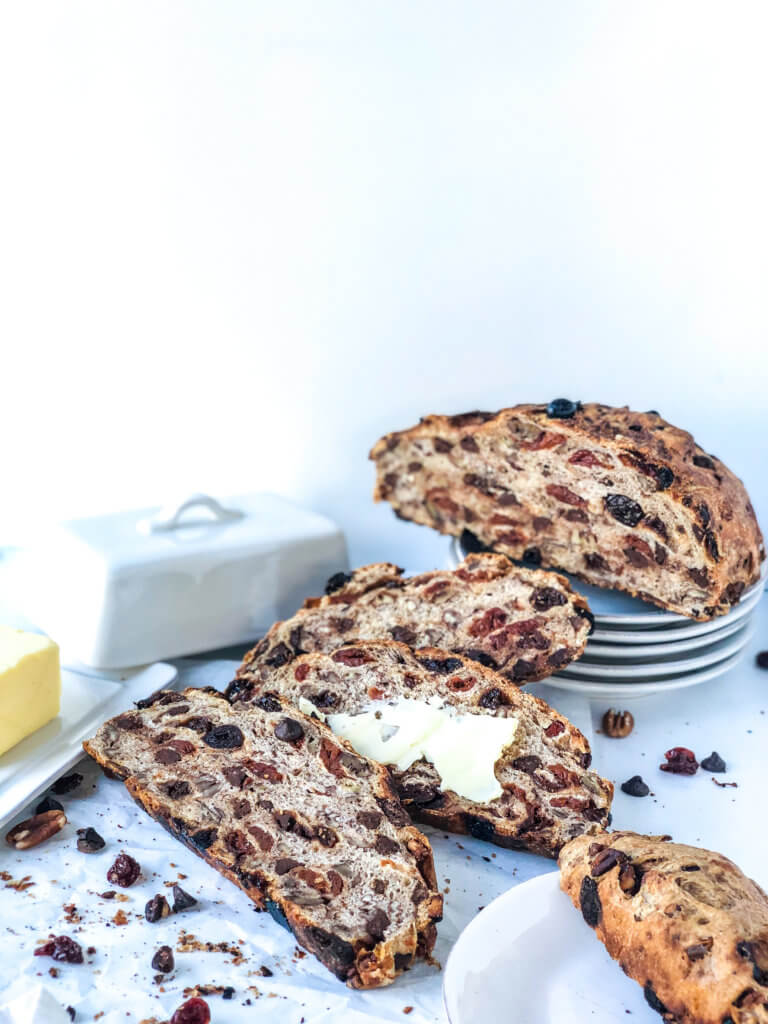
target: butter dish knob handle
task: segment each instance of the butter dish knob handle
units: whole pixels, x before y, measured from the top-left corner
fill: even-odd
[[[240,519],[244,517],[244,512],[238,509],[225,507],[213,497],[203,493],[199,493],[190,496],[180,503],[163,507],[160,511],[150,518],[142,520],[137,526],[140,531],[146,533],[164,532],[171,531],[185,525],[183,518],[190,509],[203,507],[213,514],[215,522],[226,522]]]

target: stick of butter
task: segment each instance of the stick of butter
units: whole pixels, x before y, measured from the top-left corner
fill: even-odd
[[[47,637],[0,625],[0,755],[57,716],[60,710],[61,680],[58,645]]]

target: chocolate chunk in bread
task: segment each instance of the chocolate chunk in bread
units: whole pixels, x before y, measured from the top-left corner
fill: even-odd
[[[383,767],[355,753],[318,720],[273,700],[266,711],[256,703],[236,708],[215,692],[187,688],[183,693],[186,715],[172,715],[174,708],[160,697],[148,707],[131,714],[129,729],[124,715],[108,721],[84,747],[108,773],[122,779],[133,798],[170,831],[249,896],[260,910],[267,910],[293,932],[298,942],[317,956],[338,978],[357,989],[388,985],[413,957],[431,954],[442,909],[429,840],[410,823]],[[167,748],[182,754],[174,763],[156,755]],[[209,726],[201,737],[200,718]]]
[[[457,536],[469,530],[481,545],[540,566],[564,569],[593,584],[625,591],[692,618],[704,620],[728,612],[746,588],[757,581],[766,550],[745,486],[721,461],[701,451],[689,433],[670,425],[656,413],[642,413],[595,404],[569,403],[570,416],[562,418],[554,402],[551,407],[522,405],[479,419],[431,415],[412,428],[382,437],[370,454],[377,468],[376,499],[389,501],[399,517]]]
[[[423,702],[450,708],[454,714],[516,720],[513,742],[503,750],[493,769],[501,789],[498,798],[477,802],[446,787],[434,764],[421,757],[403,770],[392,768],[392,776],[403,803],[413,819],[453,832],[466,833],[506,847],[525,849],[555,857],[562,845],[577,835],[598,832],[608,821],[614,786],[589,768],[591,756],[587,740],[564,716],[475,661],[429,647],[416,651],[392,641],[351,644],[331,653],[306,653],[275,672],[252,699],[257,702],[269,686],[280,698],[325,716],[332,729],[339,713],[346,716],[377,710],[386,726],[386,707],[400,701]]]
[[[643,986],[647,1002],[668,1020],[684,1024],[765,1024],[768,1020],[768,896],[727,858],[715,852],[668,842],[669,837],[644,836],[629,832],[611,832],[598,838],[581,836],[564,847],[559,858],[561,886],[626,974]]]
[[[516,567],[501,554],[483,553],[469,555],[454,571],[438,570],[403,579],[401,570],[390,564],[369,565],[356,570],[326,597],[309,599],[292,618],[274,625],[263,640],[247,654],[226,694],[235,701],[255,688],[259,690],[272,673],[290,664],[300,652],[333,651],[349,640],[396,640],[414,647],[432,646],[461,653],[484,665],[496,668],[517,685],[542,679],[581,655],[591,628],[591,616],[585,599],[573,592],[565,578],[552,573]],[[339,659],[353,659],[354,653],[348,650]]]

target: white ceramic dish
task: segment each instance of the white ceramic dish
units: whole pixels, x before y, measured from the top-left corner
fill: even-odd
[[[737,634],[719,643],[714,644],[704,652],[693,652],[688,657],[678,658],[669,655],[655,660],[620,664],[592,663],[581,661],[573,662],[559,672],[568,678],[577,677],[585,677],[597,679],[634,680],[685,674],[715,664],[739,652],[751,639],[754,629],[749,625]]]
[[[620,701],[651,696],[704,683],[723,675],[740,662],[744,654],[745,647],[727,659],[707,668],[665,679],[652,679],[645,682],[629,682],[606,679],[554,676],[545,680],[548,686],[589,697],[607,701],[614,700]]]
[[[612,1024],[629,1019],[636,1024],[657,1024],[659,1017],[646,1003],[640,986],[625,976],[559,888],[559,872],[550,872],[516,886],[490,903],[461,933],[447,961],[443,986],[444,1003],[450,1024],[478,1024],[483,1021],[507,1024]]]
[[[24,740],[0,757],[0,827],[4,824],[83,757],[82,741],[92,734],[105,719],[130,708],[133,702],[148,696],[159,688],[172,686],[177,675],[176,667],[165,663],[157,663],[147,667],[97,675],[72,669],[62,669],[62,692],[61,713],[56,719]]]
[[[658,657],[665,655],[681,654],[687,651],[702,649],[719,642],[746,628],[751,620],[751,616],[747,616],[712,634],[697,635],[687,639],[658,643],[619,644],[595,642],[593,633],[579,663],[608,660],[613,661],[624,659],[636,659],[647,656]]]

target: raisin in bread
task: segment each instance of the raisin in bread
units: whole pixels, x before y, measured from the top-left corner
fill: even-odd
[[[692,618],[707,619],[725,613],[758,578],[765,553],[762,536],[747,494],[740,480],[717,459],[698,448],[690,434],[671,425],[654,412],[641,413],[591,403],[583,405],[559,401],[549,406],[521,405],[494,413],[472,413],[455,416],[428,415],[417,426],[382,437],[370,454],[377,468],[376,499],[390,501],[398,516],[457,536],[467,529],[488,547],[529,563],[567,570],[596,585],[620,589]]]
[[[104,724],[84,748],[106,771],[122,779],[134,799],[157,820],[249,896],[260,910],[266,910],[292,930],[297,940],[351,988],[366,988],[388,984],[418,956],[428,956],[434,944],[443,901],[437,892],[431,848],[425,836],[412,826],[382,766],[359,756],[321,724],[273,697],[257,706],[233,707],[215,690],[187,689],[181,693],[159,692],[143,708],[120,715]]]
[[[631,832],[613,832],[599,840],[581,836],[565,846],[560,855],[561,886],[625,972],[644,987],[647,1002],[667,1020],[681,1024],[763,1024],[768,1023],[768,896],[729,860],[718,853],[668,842],[669,837],[642,836]]]
[[[330,579],[325,597],[308,599],[292,618],[275,624],[257,646],[248,653],[227,693],[232,700],[261,686],[274,670],[290,662],[300,653],[332,650],[350,640],[393,639],[413,647],[433,646],[461,653],[501,672],[516,683],[542,679],[582,655],[593,620],[585,599],[573,592],[565,578],[548,572],[517,568],[505,557],[491,553],[469,555],[454,571],[434,571],[403,579],[401,569],[388,563],[370,565]]]
[[[436,766],[422,756],[403,770],[391,768],[393,781],[411,818],[452,832],[467,833],[505,847],[524,849],[555,857],[563,844],[578,834],[598,832],[608,821],[614,786],[589,769],[591,754],[587,740],[568,720],[543,702],[473,661],[429,647],[416,652],[397,642],[381,641],[344,646],[331,653],[304,654],[275,672],[253,698],[265,700],[273,689],[290,702],[325,717],[331,728],[352,716],[374,710],[384,729],[389,729],[384,708],[404,700],[446,707],[459,716],[490,716],[517,721],[512,742],[502,750],[492,769],[500,787],[500,796],[480,803],[444,786]]]

